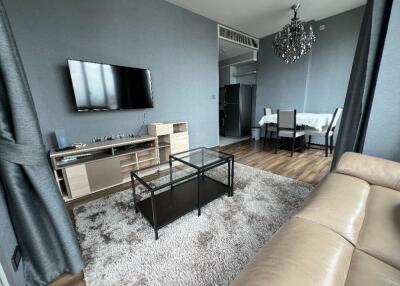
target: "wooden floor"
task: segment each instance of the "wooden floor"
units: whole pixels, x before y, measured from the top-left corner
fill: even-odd
[[[325,157],[324,152],[319,146],[314,147],[320,149],[307,149],[301,153],[297,152],[290,158],[290,152],[285,150],[279,150],[277,154],[274,154],[274,149],[272,145],[268,143],[264,146],[263,141],[257,141],[248,140],[226,146],[214,148],[234,155],[236,162],[274,173],[280,175],[288,177],[316,185],[328,174],[331,165],[332,155]],[[75,275],[64,275],[49,285],[52,286],[85,286],[82,273]],[[93,196],[69,203],[67,208],[70,210],[78,205],[105,195],[116,192],[129,188],[129,184],[125,184],[124,186],[98,193]]]
[[[316,185],[328,174],[332,159],[332,155],[325,157],[324,152],[321,146],[314,146],[310,149],[307,149],[302,152],[295,152],[294,156],[290,158],[290,152],[285,150],[279,150],[277,154],[274,154],[273,144],[268,143],[264,146],[263,141],[256,141],[249,140],[218,148],[216,149],[235,155],[235,162],[237,162],[280,175]]]

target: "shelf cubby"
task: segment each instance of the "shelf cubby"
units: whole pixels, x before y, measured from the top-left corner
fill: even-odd
[[[188,132],[188,124],[185,122],[181,122],[179,123],[174,123],[173,125],[173,129],[174,133],[187,132]]]

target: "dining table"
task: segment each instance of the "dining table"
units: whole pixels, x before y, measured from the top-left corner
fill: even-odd
[[[296,126],[303,126],[314,129],[320,132],[325,129],[327,129],[333,117],[333,114],[327,113],[296,113]],[[277,124],[277,114],[272,114],[268,115],[264,115],[259,122],[259,125],[262,126],[265,124]]]

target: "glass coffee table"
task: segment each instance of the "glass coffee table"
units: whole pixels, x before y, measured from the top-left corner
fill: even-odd
[[[132,171],[131,175],[134,203],[136,212],[140,211],[154,229],[155,233],[155,239],[158,239],[158,230],[163,227],[186,214],[196,209],[199,217],[201,214],[201,207],[215,199],[225,194],[233,197],[234,159],[233,155],[201,147],[195,149],[175,154],[169,156],[169,161],[164,163],[151,166],[138,170]],[[207,172],[215,168],[227,164],[226,179],[222,182],[208,175]],[[145,187],[148,195],[146,198],[140,199],[136,192],[136,187],[135,180]]]

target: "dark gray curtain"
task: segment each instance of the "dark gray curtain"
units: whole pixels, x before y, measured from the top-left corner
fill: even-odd
[[[361,153],[363,150],[366,133],[378,75],[380,66],[381,58],[384,46],[391,10],[393,0],[368,0],[366,6],[355,55],[347,93],[335,151],[332,166],[333,170],[338,160],[344,152],[351,151]]]
[[[44,147],[36,113],[27,81],[10,27],[2,0],[0,0],[0,181],[4,189],[7,200],[8,208],[16,236],[22,252],[25,277],[27,285],[43,285],[54,279],[61,274],[66,272],[75,273],[80,272],[83,267],[83,263],[72,225],[47,160],[47,154]]]

